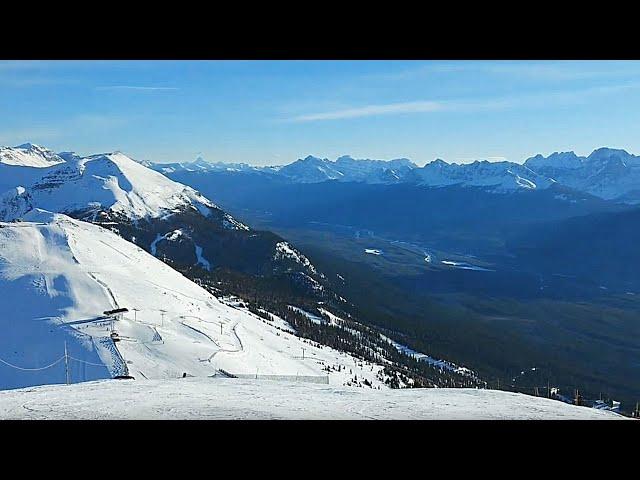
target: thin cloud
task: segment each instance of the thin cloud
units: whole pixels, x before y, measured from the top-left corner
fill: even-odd
[[[406,113],[431,112],[441,110],[446,106],[440,102],[430,101],[419,101],[415,102],[408,102],[388,104],[370,105],[361,107],[309,114],[295,117],[292,120],[296,122],[303,122],[323,120],[331,120],[364,117],[378,115]]]
[[[143,86],[117,85],[113,86],[96,87],[96,90],[124,91],[139,91],[143,92],[166,91],[176,91],[180,89],[176,87]]]
[[[475,112],[517,108],[534,108],[552,103],[556,105],[573,103],[582,101],[591,96],[602,95],[640,88],[640,83],[625,84],[586,88],[581,90],[561,91],[555,91],[526,95],[498,98],[476,99],[461,99],[430,101],[417,101],[366,105],[358,107],[306,114],[293,117],[287,120],[297,123],[360,118],[374,116],[419,113],[450,112]]]

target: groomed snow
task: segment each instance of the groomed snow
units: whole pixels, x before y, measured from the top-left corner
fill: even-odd
[[[506,419],[625,419],[617,414],[585,407],[579,407],[548,399],[492,390],[449,389],[374,390],[294,382],[279,382],[241,379],[205,378],[187,378],[160,381],[140,380],[111,380],[72,385],[47,386],[0,392],[0,419],[483,419],[487,420]]]

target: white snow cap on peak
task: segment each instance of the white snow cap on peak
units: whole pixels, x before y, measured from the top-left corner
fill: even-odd
[[[65,162],[64,160],[52,151],[32,143],[25,143],[14,147],[0,147],[0,164],[29,167],[43,168]]]
[[[11,211],[18,211],[22,204],[29,203],[36,207],[56,212],[75,212],[98,208],[121,214],[131,219],[160,217],[187,209],[195,209],[205,216],[209,216],[216,207],[213,203],[192,188],[173,181],[160,173],[150,169],[119,151],[82,157],[69,152],[63,153],[64,158],[52,153],[46,158],[40,153],[49,151],[31,146],[31,151],[17,147],[0,149],[0,191],[5,191],[18,185],[24,185],[29,196],[22,199],[20,194],[4,202],[5,206],[0,213],[0,218],[9,216],[9,201]],[[40,167],[36,168],[16,168],[16,164],[21,167]]]

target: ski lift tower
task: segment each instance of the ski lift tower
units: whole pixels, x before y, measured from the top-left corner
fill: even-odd
[[[114,329],[114,321],[121,321],[125,312],[126,314],[129,310],[126,308],[116,308],[118,309],[108,310],[103,312],[103,314],[111,319],[111,338],[115,341],[119,341],[118,333]]]

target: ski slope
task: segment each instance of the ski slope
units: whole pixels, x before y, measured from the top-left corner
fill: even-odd
[[[72,383],[129,374],[137,379],[164,379],[181,377],[185,374],[200,377],[216,375],[219,370],[241,375],[329,376],[330,385],[341,385],[366,379],[376,388],[383,385],[375,376],[382,367],[357,360],[350,356],[299,338],[281,328],[276,321],[270,322],[254,315],[240,307],[224,303],[136,245],[99,226],[36,209],[26,214],[22,223],[0,223],[0,302],[4,310],[0,323],[4,338],[0,345],[0,389],[65,382],[65,366],[61,359],[66,341],[69,350]],[[102,312],[116,308],[130,309],[121,320],[111,322]],[[120,340],[115,345],[110,336],[116,330]]]
[[[614,413],[585,407],[579,407],[548,399],[501,391],[465,389],[439,389],[377,390],[302,383],[236,379],[187,378],[159,381],[103,381],[72,385],[58,385],[0,392],[0,419],[483,419],[487,420],[508,419],[587,419],[601,420],[625,418]]]

